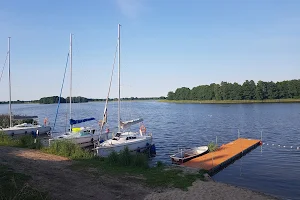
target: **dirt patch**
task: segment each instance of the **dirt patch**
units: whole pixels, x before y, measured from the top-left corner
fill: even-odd
[[[158,193],[152,193],[146,196],[144,200],[189,200],[193,199],[202,200],[225,200],[229,199],[236,200],[266,200],[276,199],[276,198],[260,193],[225,184],[211,181],[206,182],[200,181],[195,181],[191,187],[189,187],[188,191],[183,191],[178,189],[174,189]]]
[[[43,153],[39,151],[26,149],[7,147],[0,147],[0,163],[9,165],[18,172],[30,175],[32,179],[29,184],[38,189],[44,191],[49,192],[51,198],[56,199],[101,199],[105,200],[108,199],[142,199],[151,192],[138,184],[131,183],[121,178],[119,179],[114,178],[103,175],[104,176],[95,176],[88,172],[80,172],[71,170],[68,166],[72,165],[72,161],[64,157],[57,156]]]

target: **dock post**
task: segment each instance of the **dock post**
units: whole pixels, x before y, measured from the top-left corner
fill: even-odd
[[[261,129],[261,142],[260,140],[261,144],[262,144],[262,134],[263,134]],[[262,154],[262,145],[261,146],[261,156]]]
[[[212,154],[212,169],[214,167],[213,158],[213,151]]]
[[[218,142],[217,137],[217,135],[216,138],[216,145],[218,144],[217,140]]]

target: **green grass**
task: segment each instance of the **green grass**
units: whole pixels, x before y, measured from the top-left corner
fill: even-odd
[[[0,132],[0,146],[8,146],[25,148],[34,149],[40,149],[42,148],[42,144],[40,140],[38,138],[34,144],[34,139],[31,135],[27,135],[16,137],[12,137],[2,132]]]
[[[23,174],[14,172],[9,166],[0,164],[0,199],[7,200],[41,200],[48,199],[48,197],[46,193],[45,192],[41,192],[31,187],[28,183],[28,182],[31,178],[32,177]]]
[[[0,146],[9,146],[25,148],[36,149],[41,149],[42,147],[41,141],[38,139],[36,139],[36,143],[34,143],[34,138],[30,135],[26,135],[18,137],[14,137],[14,138],[2,132],[0,132]]]
[[[89,152],[88,151],[83,149],[78,145],[75,144],[70,141],[64,140],[59,140],[54,142],[48,147],[44,147],[41,149],[43,152],[66,157],[73,159],[89,159],[93,157],[93,155]]]
[[[196,104],[238,104],[257,103],[300,103],[300,99],[268,99],[264,100],[159,100],[159,102],[173,103],[177,103]]]
[[[213,152],[217,150],[218,149],[218,145],[213,142],[211,142],[208,144],[208,148],[209,152]]]
[[[127,175],[127,176],[136,177],[136,179],[143,182],[151,187],[174,187],[183,189],[187,189],[196,179],[204,180],[204,175],[206,171],[201,170],[197,173],[186,173],[180,169],[174,169],[164,165],[159,161],[155,167],[148,167],[148,159],[147,155],[138,153],[136,154],[130,154],[127,148],[123,150],[118,154],[114,152],[110,154],[107,158],[100,158],[96,157],[89,159],[77,159],[71,167],[73,169],[80,170],[84,170],[88,168],[92,168],[97,169],[98,174],[108,174],[112,176],[119,176],[123,177]]]

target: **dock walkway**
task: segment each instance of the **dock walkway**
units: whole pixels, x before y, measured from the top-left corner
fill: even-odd
[[[195,158],[184,163],[182,163],[182,167],[183,166],[208,170],[208,174],[212,175],[216,173],[247,153],[261,144],[261,140],[251,139],[240,138],[234,141],[223,145],[216,150],[216,151],[208,153],[202,156]]]

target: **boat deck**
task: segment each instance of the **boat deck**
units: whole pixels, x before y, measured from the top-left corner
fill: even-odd
[[[208,173],[212,175],[216,173],[247,153],[261,144],[261,140],[251,139],[240,138],[234,141],[223,145],[216,150],[216,151],[208,153],[204,155],[193,159],[181,164],[183,166],[208,170]]]

